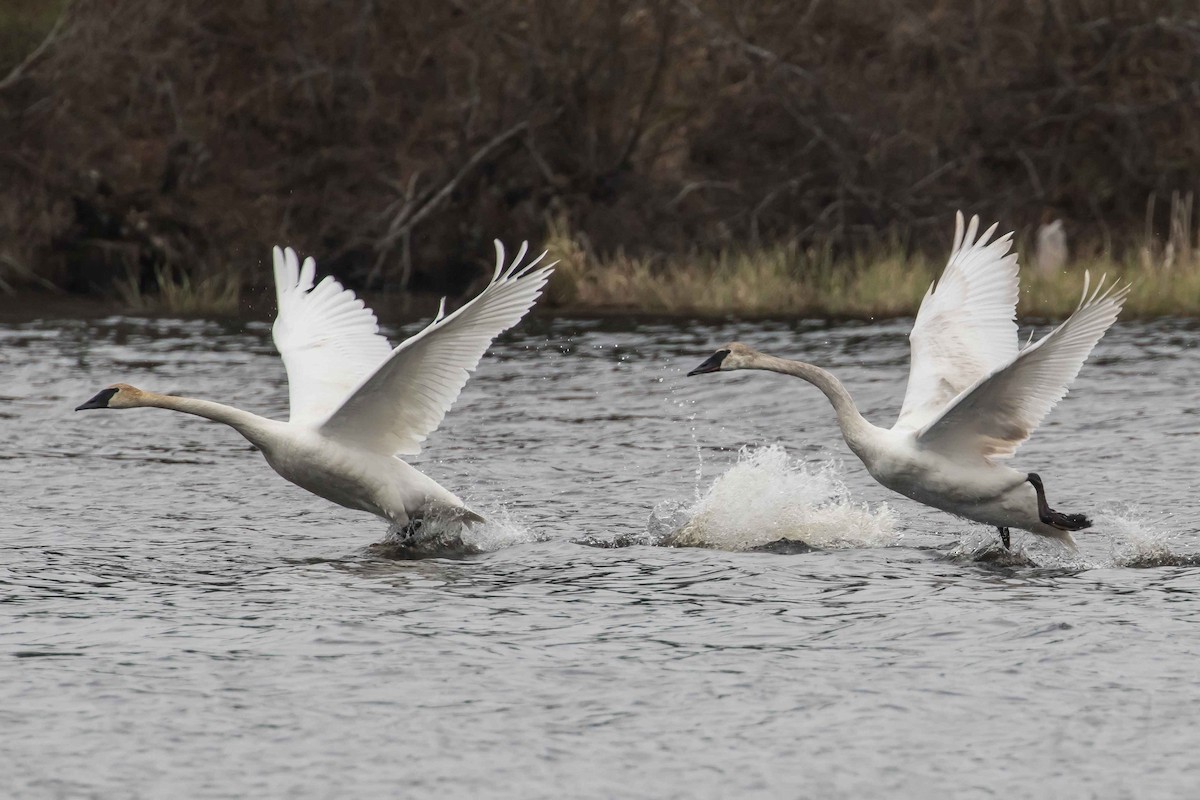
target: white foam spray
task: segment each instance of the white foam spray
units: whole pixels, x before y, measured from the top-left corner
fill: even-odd
[[[1151,566],[1183,563],[1193,560],[1172,552],[1172,544],[1179,534],[1151,515],[1131,505],[1107,507],[1095,515],[1094,526],[1110,534],[1110,557],[1113,566]]]
[[[873,510],[864,504],[852,502],[840,475],[840,464],[830,461],[815,466],[789,457],[783,446],[773,445],[756,449],[742,448],[737,463],[725,472],[693,504],[669,503],[660,505],[651,517],[648,536],[659,544],[706,547],[731,550],[748,550],[786,539],[821,548],[874,547],[894,544],[898,539],[891,510],[884,504]]]
[[[1092,527],[1074,534],[1079,549],[1073,552],[1053,541],[1014,530],[1013,548],[1011,552],[1002,551],[992,529],[978,529],[967,536],[948,554],[951,558],[965,561],[988,562],[1002,566],[1031,566],[1046,568],[1076,570],[1136,567],[1180,566],[1200,563],[1198,556],[1173,552],[1173,547],[1180,535],[1153,515],[1132,505],[1112,505],[1092,514]]]
[[[378,555],[397,558],[422,558],[471,555],[492,552],[516,545],[540,541],[545,538],[515,520],[507,508],[501,507],[485,514],[486,522],[466,526],[456,518],[433,515],[426,516],[416,531],[390,527],[385,540],[372,548]]]

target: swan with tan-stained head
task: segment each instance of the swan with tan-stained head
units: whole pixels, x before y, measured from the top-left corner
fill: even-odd
[[[723,346],[688,375],[746,369],[765,370],[798,377],[815,385],[832,402],[844,440],[880,484],[919,502],[997,528],[1007,549],[1013,527],[1075,546],[1070,532],[1091,527],[1086,515],[1060,513],[1049,507],[1039,474],[1019,472],[1003,463],[1036,429],[1055,404],[1064,397],[1088,356],[1118,315],[1130,287],[1100,284],[1092,291],[1086,273],[1081,301],[1071,316],[1038,341],[1019,348],[1015,309],[1018,296],[1018,257],[1010,253],[1012,233],[990,242],[996,224],[976,238],[979,217],[973,217],[965,231],[962,213],[958,213],[953,251],[941,278],[930,287],[921,304],[910,337],[911,364],[907,391],[896,423],[890,430],[870,424],[859,412],[846,388],[835,376],[818,366],[762,354],[738,342]]]
[[[503,246],[497,241],[494,277],[480,294],[448,315],[443,303],[432,323],[393,349],[379,331],[375,314],[331,276],[315,284],[316,264],[310,257],[301,264],[293,250],[273,249],[278,310],[272,333],[289,378],[290,417],[287,422],[272,420],[219,402],[147,392],[123,383],[107,387],[75,410],[162,407],[227,424],[260,449],[270,466],[288,481],[339,505],[375,514],[402,528],[433,513],[467,522],[483,521],[461,499],[398,457],[417,454],[429,434],[435,431],[496,336],[519,322],[540,295],[555,265],[538,266],[545,254],[524,265],[526,243],[507,266]]]

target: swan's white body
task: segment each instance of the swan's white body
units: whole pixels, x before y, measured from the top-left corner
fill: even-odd
[[[315,284],[315,263],[310,257],[301,266],[293,250],[273,250],[278,312],[272,335],[289,377],[290,419],[283,423],[215,402],[145,392],[124,384],[113,385],[79,408],[161,407],[201,416],[230,425],[260,449],[270,466],[285,479],[341,506],[373,513],[400,527],[434,512],[469,521],[481,521],[458,497],[396,456],[419,453],[422,442],[436,429],[495,337],[518,322],[530,309],[547,283],[553,264],[535,269],[541,257],[522,267],[526,245],[506,268],[502,244],[496,241],[497,265],[492,281],[480,294],[451,314],[444,314],[444,304],[431,324],[393,349],[380,333],[374,313],[330,276]]]
[[[916,431],[875,428],[867,443],[845,436],[847,442],[863,462],[870,474],[882,485],[926,505],[969,519],[999,528],[1013,527],[1071,542],[1070,533],[1042,522],[1039,516],[1035,489],[1027,481],[1027,475],[1003,464],[991,463],[972,463],[950,454],[924,448],[920,445]]]
[[[1099,287],[1090,293],[1086,276],[1082,300],[1073,315],[1040,340],[1019,349],[1015,319],[1018,285],[1017,255],[1010,253],[1011,233],[989,243],[995,224],[976,240],[979,218],[973,218],[964,233],[964,218],[959,213],[954,248],[941,278],[927,291],[910,335],[911,361],[908,387],[899,418],[890,430],[866,422],[842,384],[832,374],[812,365],[766,356],[734,342],[722,349],[690,374],[739,369],[763,369],[801,377],[819,387],[833,403],[844,439],[879,484],[925,504],[1003,530],[1012,526],[1074,545],[1068,529],[1044,521],[1036,491],[1028,476],[1002,463],[1027,439],[1066,392],[1093,348],[1116,318],[1129,288]]]

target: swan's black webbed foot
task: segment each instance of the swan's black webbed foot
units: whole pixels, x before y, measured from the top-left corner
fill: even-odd
[[[1010,530],[1006,527],[998,527],[999,532],[1003,546],[1005,550],[1011,550],[1010,543]]]
[[[1034,487],[1037,497],[1039,518],[1043,523],[1063,531],[1076,531],[1091,527],[1091,521],[1084,514],[1066,514],[1058,512],[1050,508],[1047,502],[1043,482],[1036,473],[1029,473],[1026,480]]]

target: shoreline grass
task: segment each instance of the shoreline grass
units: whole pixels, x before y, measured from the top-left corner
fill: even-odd
[[[592,257],[584,244],[557,228],[548,239],[549,258],[560,260],[548,295],[551,304],[596,312],[628,310],[644,313],[670,315],[843,318],[869,319],[914,316],[927,289],[944,268],[944,262],[883,248],[836,260],[826,251],[781,246],[654,258],[634,258],[621,254],[603,260]],[[1133,284],[1122,317],[1200,317],[1200,256],[1167,265],[1145,256],[1145,251],[1122,258],[1103,254],[1076,259],[1064,269],[1043,274],[1027,266],[1031,260],[1021,252],[1019,317],[1064,318],[1076,308],[1082,291],[1085,271],[1090,271],[1093,287],[1101,276]]]
[[[121,304],[134,313],[169,313],[187,315],[200,315],[207,314],[228,315],[237,311],[243,292],[242,280],[233,272],[219,272],[203,278],[193,278],[183,271],[160,268],[155,273],[156,289],[152,292],[146,292],[135,279],[130,278],[116,286],[117,295]]]
[[[618,315],[703,318],[884,319],[915,316],[926,290],[944,265],[917,258],[890,257],[824,266],[792,261],[777,249],[722,254],[707,259],[677,256],[647,261],[620,256],[606,261],[588,261],[579,267],[561,260],[544,301],[533,309],[537,316],[608,317]],[[1168,270],[1149,269],[1132,260],[1092,258],[1047,276],[1022,266],[1018,317],[1059,320],[1072,313],[1080,299],[1086,269],[1094,282],[1102,276],[1133,283],[1121,318],[1200,317],[1200,265],[1188,264]],[[243,287],[237,277],[227,274],[194,281],[185,277],[164,280],[154,291],[144,291],[132,283],[119,286],[116,297],[74,297],[78,304],[137,315],[160,315],[242,317],[265,301]],[[425,306],[420,295],[369,294],[381,309],[401,304],[406,312]],[[32,294],[16,291],[2,298],[15,306],[27,306]],[[57,292],[49,297],[62,308],[70,307],[70,298]],[[413,313],[401,313],[398,318],[409,319]]]
[[[834,258],[828,251],[784,245],[638,258],[619,253],[609,258],[595,258],[584,243],[553,225],[544,246],[559,263],[543,300],[534,311],[542,316],[608,316],[617,315],[767,318],[880,319],[914,316],[927,289],[943,268],[945,262],[905,253],[901,246],[881,247],[846,258]],[[1094,284],[1101,276],[1133,284],[1122,318],[1200,317],[1200,248],[1189,251],[1186,258],[1154,259],[1145,247],[1122,258],[1102,253],[1074,260],[1064,269],[1045,274],[1025,265],[1030,261],[1021,253],[1019,316],[1044,319],[1065,318],[1077,307],[1087,270]],[[160,268],[150,289],[130,279],[116,285],[115,297],[92,300],[111,309],[134,314],[200,316],[240,316],[259,306],[260,287],[249,287],[235,270],[224,270],[196,278],[179,269]],[[380,310],[402,307],[405,320],[425,304],[421,295],[371,295]]]

